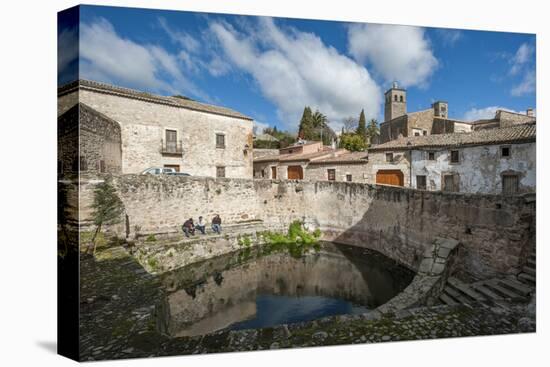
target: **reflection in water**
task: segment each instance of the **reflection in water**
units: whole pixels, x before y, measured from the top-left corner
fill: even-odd
[[[172,336],[188,336],[199,335],[223,329],[237,329],[260,328],[289,323],[312,320],[331,315],[365,313],[386,302],[406,287],[413,277],[412,273],[379,254],[352,247],[325,243],[318,250],[306,253],[300,258],[293,257],[284,252],[268,253],[262,249],[248,249],[182,268],[163,277],[163,282],[167,291],[167,297],[159,307],[159,326],[162,332]]]

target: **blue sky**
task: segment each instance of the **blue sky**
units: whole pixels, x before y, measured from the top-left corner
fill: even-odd
[[[497,107],[522,112],[528,107],[535,107],[535,36],[530,34],[459,30],[341,22],[211,14],[175,11],[89,6],[81,6],[79,34],[74,23],[60,19],[58,30],[60,47],[58,66],[60,83],[68,82],[77,63],[81,77],[165,95],[183,94],[197,100],[229,107],[253,117],[260,127],[268,125],[295,131],[304,106],[308,105],[326,114],[334,130],[339,131],[342,119],[348,116],[358,116],[362,108],[368,117],[383,120],[383,93],[395,80],[408,91],[408,112],[429,108],[432,101],[448,100],[450,117],[470,120],[492,116]],[[80,51],[71,46],[78,37],[80,41]]]

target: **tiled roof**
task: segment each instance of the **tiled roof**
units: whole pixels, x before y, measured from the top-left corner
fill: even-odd
[[[350,152],[334,157],[331,156],[327,157],[322,157],[311,161],[310,164],[335,164],[339,163],[341,164],[345,163],[350,164],[363,164],[368,162],[368,156],[367,152]]]
[[[404,137],[373,147],[368,151],[393,150],[405,150],[411,148],[426,148],[449,147],[456,147],[472,145],[484,145],[512,143],[534,142],[536,138],[536,124],[532,123],[528,123],[509,127],[479,130],[468,133],[437,134],[425,136]]]
[[[254,160],[255,163],[262,162],[271,162],[275,161],[282,162],[305,161],[312,161],[316,158],[330,157],[333,154],[341,155],[347,152],[345,149],[338,149],[334,150],[330,149],[324,149],[321,151],[310,153],[283,154],[281,154],[266,156]]]
[[[248,120],[253,120],[252,118],[228,108],[198,102],[190,99],[177,97],[171,97],[156,95],[140,91],[111,85],[94,81],[79,79],[79,80],[66,84],[58,88],[58,97],[72,92],[76,90],[81,89],[130,98],[142,101],[183,108],[191,110],[215,114],[230,117]]]

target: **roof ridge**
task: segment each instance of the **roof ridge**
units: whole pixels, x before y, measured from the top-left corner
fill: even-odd
[[[230,117],[248,120],[253,120],[252,118],[230,108],[197,101],[190,99],[175,98],[170,96],[164,96],[129,88],[114,85],[108,83],[85,79],[78,79],[58,87],[58,97],[80,88],[88,88],[103,93],[109,93],[139,100],[144,100],[148,102],[168,105],[181,108],[220,115]]]

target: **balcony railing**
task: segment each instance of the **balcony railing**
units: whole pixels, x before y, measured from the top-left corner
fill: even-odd
[[[182,146],[182,142],[181,141],[175,142],[168,142],[164,140],[161,140],[161,146],[160,150],[161,154],[172,155],[181,155],[183,152]]]

